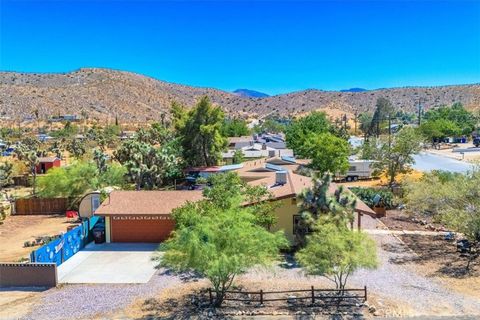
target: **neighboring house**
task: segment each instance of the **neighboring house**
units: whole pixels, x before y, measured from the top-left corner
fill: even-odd
[[[107,242],[160,242],[166,239],[174,228],[174,222],[171,217],[172,210],[181,206],[190,201],[197,201],[203,198],[201,190],[192,191],[113,191],[97,210],[94,214],[106,217],[106,236]],[[263,185],[272,193],[274,201],[279,201],[279,205],[275,212],[279,221],[271,230],[283,230],[290,243],[295,244],[295,230],[296,224],[299,220],[299,211],[296,200],[297,195],[313,185],[311,179],[294,173],[288,168],[289,164],[284,165],[268,163],[265,159],[247,162],[240,166],[231,169],[236,171],[243,180],[252,185]],[[375,212],[358,199],[356,206],[355,227],[361,228],[363,215],[375,217]],[[334,193],[338,188],[333,182],[329,192]],[[221,172],[217,166],[215,172]]]
[[[39,162],[36,167],[36,173],[38,174],[42,174],[47,173],[47,171],[54,167],[60,167],[61,165],[61,161],[59,158],[55,157],[40,157],[38,160]]]
[[[293,157],[293,150],[289,149],[277,149],[269,146],[265,143],[252,143],[248,145],[237,149],[233,149],[222,153],[223,160],[227,163],[231,163],[235,153],[239,150],[241,150],[243,154],[244,159],[248,160],[252,159],[265,158],[279,157],[286,156]]]

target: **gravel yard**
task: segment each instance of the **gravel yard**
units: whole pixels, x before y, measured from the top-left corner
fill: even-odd
[[[480,301],[465,296],[459,293],[455,292],[444,286],[438,281],[432,278],[426,277],[415,272],[415,265],[409,261],[415,260],[415,254],[408,249],[405,245],[392,235],[375,235],[374,237],[380,249],[377,251],[380,262],[379,268],[375,270],[362,270],[358,272],[352,277],[350,285],[355,286],[367,285],[370,292],[374,292],[377,295],[407,305],[415,315],[480,315]]]
[[[390,234],[375,234],[371,236],[377,241],[380,266],[375,270],[361,270],[352,275],[348,287],[355,288],[368,287],[369,303],[374,305],[380,315],[390,316],[394,315],[413,316],[429,315],[434,316],[463,315],[480,315],[480,301],[452,290],[434,278],[425,276],[416,269],[416,261],[418,257],[395,236]],[[159,270],[148,283],[136,285],[67,285],[44,292],[24,319],[46,319],[51,320],[68,318],[79,319],[116,315],[128,316],[131,311],[144,317],[156,313],[156,310],[144,310],[145,302],[154,299],[160,301],[179,299],[186,294],[207,286],[206,282],[201,281],[195,284],[187,284],[179,277]],[[322,277],[310,277],[305,275],[294,261],[288,261],[271,268],[257,268],[237,278],[236,285],[249,289],[260,290],[304,289],[313,285],[319,288],[332,287],[332,283]],[[154,304],[157,311],[163,308],[161,303]]]
[[[115,285],[111,284],[101,285],[67,285],[46,291],[41,299],[23,319],[53,320],[60,319],[90,319],[94,317],[112,313],[129,305],[137,298],[147,299],[157,294],[167,288],[180,285],[182,280],[178,277],[167,273],[160,269],[148,283],[135,285]]]

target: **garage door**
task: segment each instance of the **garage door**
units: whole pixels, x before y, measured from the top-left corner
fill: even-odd
[[[152,242],[156,243],[161,242],[167,239],[174,228],[174,221],[168,216],[113,216],[111,219],[111,242]]]

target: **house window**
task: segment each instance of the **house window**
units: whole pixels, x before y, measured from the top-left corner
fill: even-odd
[[[351,166],[349,169],[349,171],[356,171],[356,166]]]
[[[93,196],[92,199],[92,211],[94,212],[100,205],[100,198],[96,196]]]

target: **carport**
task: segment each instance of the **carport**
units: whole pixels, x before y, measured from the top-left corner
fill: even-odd
[[[155,272],[156,262],[152,261],[153,255],[159,244],[149,243],[109,243],[97,244],[91,243],[58,267],[58,277],[59,283],[144,283],[148,282]]]

